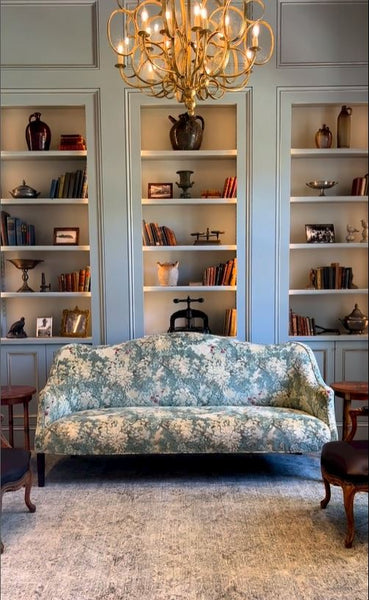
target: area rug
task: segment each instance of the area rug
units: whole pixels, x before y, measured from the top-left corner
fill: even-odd
[[[324,494],[318,456],[253,455],[249,456],[177,457],[140,457],[134,458],[90,457],[49,459],[45,488],[34,487],[31,496],[38,508],[33,515],[24,507],[22,491],[4,495],[2,518],[2,537],[5,547],[1,563],[1,600],[348,600],[368,600],[368,498],[366,494],[357,494],[355,504],[356,533],[353,549],[346,549],[343,543],[346,527],[341,490],[333,487],[331,501],[326,510],[321,510],[319,503]]]

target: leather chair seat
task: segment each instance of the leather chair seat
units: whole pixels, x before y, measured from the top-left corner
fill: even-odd
[[[326,443],[323,447],[321,457],[321,464],[330,474],[335,475],[356,483],[366,481],[368,477],[368,442],[363,440],[359,440],[350,442],[342,441],[335,441]]]
[[[29,464],[31,453],[28,451],[23,449],[7,448],[2,448],[1,453],[1,488],[6,484],[20,480],[26,473],[29,469]]]

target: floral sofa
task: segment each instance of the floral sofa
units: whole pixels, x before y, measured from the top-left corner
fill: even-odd
[[[182,453],[306,453],[319,451],[324,443],[337,437],[333,390],[324,383],[310,347],[298,342],[270,345],[259,345],[224,337],[200,333],[177,332],[154,335],[108,346],[66,345],[56,353],[47,383],[40,394],[35,444],[37,454],[39,485],[45,485],[45,454],[62,455],[104,455]]]

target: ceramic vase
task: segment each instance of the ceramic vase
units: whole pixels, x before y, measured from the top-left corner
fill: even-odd
[[[351,126],[351,120],[352,108],[343,105],[337,119],[337,148],[350,148]]]
[[[47,124],[40,120],[41,113],[36,112],[29,116],[29,122],[26,128],[25,135],[28,149],[34,151],[38,151],[49,150],[50,146],[51,138],[51,132],[49,127]]]

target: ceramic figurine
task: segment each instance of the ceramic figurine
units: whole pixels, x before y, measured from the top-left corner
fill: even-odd
[[[357,232],[359,232],[360,231],[353,226],[347,225],[347,227],[346,228],[348,233],[345,239],[346,239],[346,242],[353,242],[355,239],[355,235],[353,235]]]

